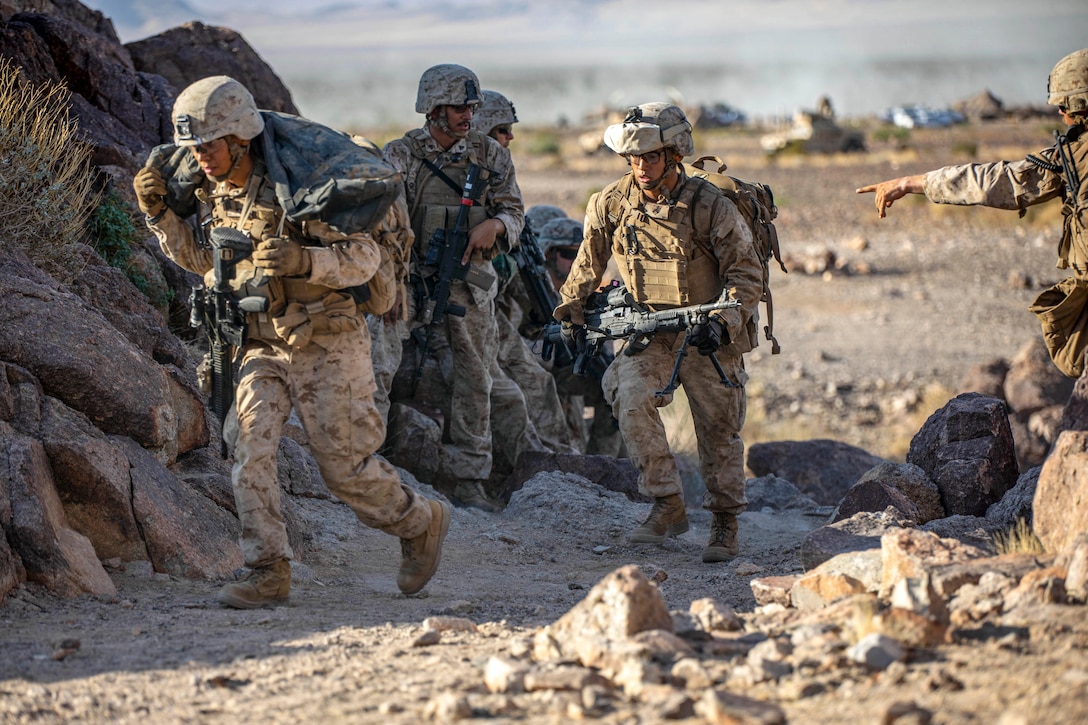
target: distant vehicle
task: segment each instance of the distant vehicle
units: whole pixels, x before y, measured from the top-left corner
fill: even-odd
[[[919,105],[892,106],[881,115],[882,120],[903,128],[942,128],[964,122],[966,118],[960,113],[948,108],[940,109]]]
[[[793,149],[811,153],[862,152],[866,150],[863,133],[855,130],[844,128],[836,123],[833,118],[813,112],[799,111],[794,115],[791,127],[785,131],[764,135],[760,141],[762,149],[771,155]]]
[[[694,114],[694,125],[699,128],[727,127],[746,124],[748,119],[745,113],[724,103],[717,103],[710,105],[700,105]]]

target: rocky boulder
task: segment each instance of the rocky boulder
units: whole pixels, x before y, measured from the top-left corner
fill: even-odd
[[[863,450],[838,441],[818,439],[805,441],[780,441],[754,444],[748,448],[747,467],[757,477],[773,474],[794,484],[803,493],[809,496],[821,505],[837,505],[849,488],[857,482],[861,475],[884,460]]]
[[[972,393],[958,395],[930,417],[911,442],[906,461],[920,467],[940,490],[941,501],[947,514],[961,514],[983,516],[988,506],[998,501],[1015,482],[1018,474],[1015,450],[1005,404],[999,399]]]
[[[239,81],[252,93],[259,108],[298,115],[299,111],[294,104],[289,91],[281,80],[240,34],[227,28],[208,26],[195,20],[142,40],[129,43],[125,46],[136,69],[163,77],[179,91],[201,78],[216,75],[227,75]]]
[[[1084,494],[1088,486],[1088,431],[1067,431],[1060,434],[1054,450],[1041,469],[1034,499],[1034,532],[1048,552],[1060,552],[1070,547],[1078,535],[1088,533],[1088,497]]]

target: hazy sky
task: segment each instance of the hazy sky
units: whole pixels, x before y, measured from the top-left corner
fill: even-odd
[[[86,3],[111,15],[123,40],[134,40],[191,18],[238,30],[286,82],[303,113],[336,124],[413,123],[414,82],[425,68],[440,62],[458,62],[474,68],[485,87],[499,89],[515,100],[524,121],[552,122],[561,114],[573,119],[605,102],[623,105],[670,96],[697,103],[724,101],[755,114],[789,113],[798,106],[813,106],[820,94],[829,94],[841,114],[871,114],[899,101],[943,105],[988,88],[1009,104],[1045,102],[1046,75],[1059,58],[1088,44],[1088,4],[1082,0],[702,0],[445,0],[439,3],[416,0],[348,0],[301,3],[296,0],[189,0],[179,4],[150,0],[92,0]],[[148,22],[143,25],[125,9],[143,5]]]

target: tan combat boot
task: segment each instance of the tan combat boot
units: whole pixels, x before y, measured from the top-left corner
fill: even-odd
[[[467,481],[456,484],[452,496],[464,506],[478,509],[491,513],[501,512],[501,507],[491,500],[486,494],[480,481]]]
[[[224,606],[242,609],[250,609],[287,602],[291,583],[291,571],[290,562],[286,559],[282,559],[270,565],[253,569],[241,581],[229,583],[222,587],[217,595],[217,601]]]
[[[629,538],[629,543],[661,543],[668,537],[675,537],[689,530],[683,498],[678,494],[656,498],[647,519],[637,528],[632,532]]]
[[[432,519],[426,531],[412,539],[401,539],[402,557],[401,565],[397,578],[397,585],[404,594],[409,595],[419,592],[427,583],[436,571],[440,561],[443,541],[448,532],[451,516],[447,503],[429,500],[432,514]]]
[[[711,525],[709,543],[702,555],[702,561],[707,563],[731,561],[737,554],[739,550],[737,537],[738,529],[737,517],[733,514],[714,512]]]

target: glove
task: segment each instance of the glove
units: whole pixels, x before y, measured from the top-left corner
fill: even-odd
[[[252,257],[254,264],[263,269],[271,276],[299,276],[308,274],[311,269],[311,261],[309,253],[297,242],[287,238],[277,237],[271,237],[261,241],[253,252]]]
[[[691,344],[695,345],[701,355],[707,356],[711,355],[718,350],[722,343],[724,325],[722,321],[715,317],[711,317],[706,323],[698,327],[693,333],[691,339]]]
[[[133,185],[139,208],[146,215],[153,218],[160,215],[165,209],[164,198],[167,192],[166,185],[158,168],[152,167],[144,167],[137,172],[133,181]]]

